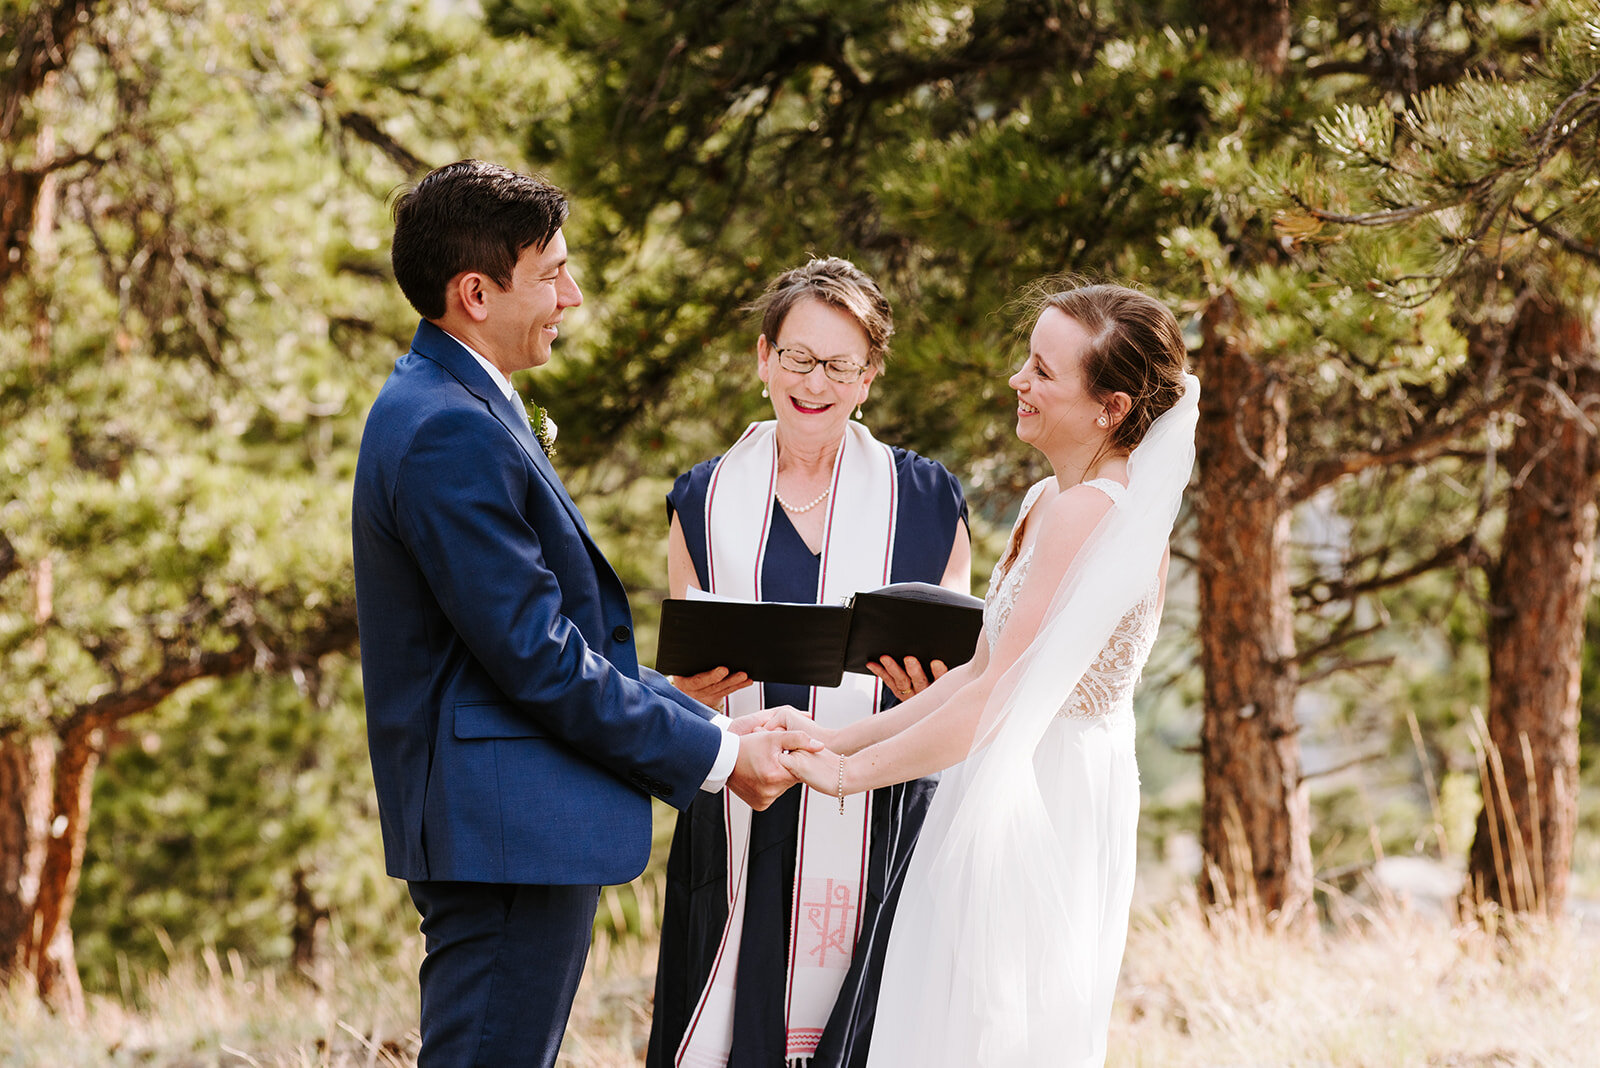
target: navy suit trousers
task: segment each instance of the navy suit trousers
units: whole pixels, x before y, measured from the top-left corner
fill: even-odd
[[[520,885],[416,880],[407,885],[421,916],[427,954],[420,968],[422,1045],[418,1068],[549,1068],[555,1063],[589,947],[599,891],[598,885]]]

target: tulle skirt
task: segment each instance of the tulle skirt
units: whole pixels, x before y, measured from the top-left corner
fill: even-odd
[[[1103,1065],[1113,997],[1126,939],[1135,868],[1139,789],[1131,703],[1109,716],[1054,719],[1034,752],[1032,782],[1007,784],[1000,796],[980,779],[981,751],[943,775],[912,860],[888,947],[868,1068],[902,1068],[906,1065],[997,1068],[1054,1068]]]

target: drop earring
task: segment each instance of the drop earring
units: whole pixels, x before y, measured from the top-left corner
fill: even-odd
[[[862,420],[863,410],[859,403],[854,413],[854,417],[857,421]]]
[[[769,390],[764,384],[760,396],[764,398],[769,398]]]

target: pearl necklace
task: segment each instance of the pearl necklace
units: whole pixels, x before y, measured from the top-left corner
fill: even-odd
[[[831,483],[822,493],[806,505],[798,507],[790,504],[774,489],[774,497],[783,508],[789,512],[797,514],[808,512],[814,508],[827,498],[831,492]]]

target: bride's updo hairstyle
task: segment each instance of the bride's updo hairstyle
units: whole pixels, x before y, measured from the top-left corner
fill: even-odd
[[[1109,446],[1118,451],[1130,451],[1142,441],[1151,423],[1176,403],[1184,391],[1183,377],[1187,370],[1187,349],[1176,319],[1165,303],[1136,290],[1113,284],[1090,284],[1043,295],[1036,303],[1037,312],[1054,307],[1079,323],[1089,333],[1091,341],[1082,361],[1087,388],[1097,400],[1121,391],[1133,401],[1129,413],[1114,426]]]

